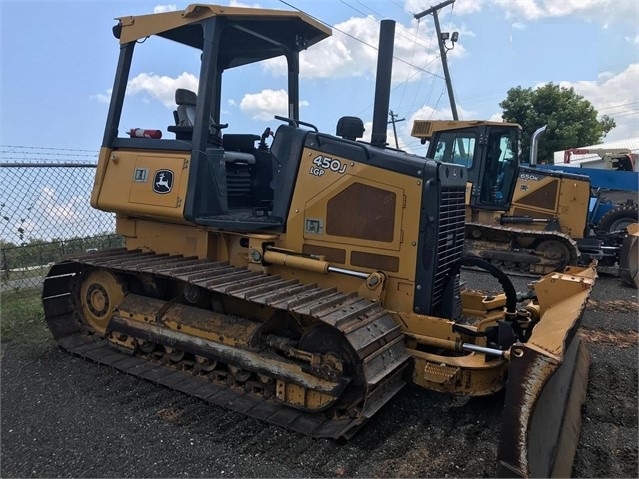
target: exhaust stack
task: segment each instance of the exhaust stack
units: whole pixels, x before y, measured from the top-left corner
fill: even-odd
[[[387,144],[387,130],[391,82],[392,66],[394,43],[395,20],[386,19],[381,21],[380,26],[380,32],[374,103],[374,108],[371,138],[371,145],[384,148]]]
[[[535,131],[532,136],[530,146],[530,166],[536,166],[537,164],[539,137],[546,132],[547,126],[548,125],[544,125],[536,130]]]

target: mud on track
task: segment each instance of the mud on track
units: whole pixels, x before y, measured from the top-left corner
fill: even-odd
[[[74,357],[55,347],[35,353],[14,345],[4,348],[1,365],[1,424],[0,477],[350,477],[488,477],[494,475],[503,396],[499,395],[466,402],[411,386],[405,388],[349,442],[308,438],[243,416],[106,368]],[[599,278],[584,320],[582,335],[592,356],[588,394],[583,413],[583,428],[572,475],[583,477],[638,477],[638,447],[637,291],[620,285],[614,277]],[[480,273],[465,273],[470,286],[487,284],[486,277]],[[515,279],[518,289],[523,289],[527,279]]]

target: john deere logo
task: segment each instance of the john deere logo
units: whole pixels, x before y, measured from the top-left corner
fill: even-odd
[[[153,191],[160,194],[167,194],[172,190],[174,175],[171,170],[158,170],[155,175],[153,186]]]

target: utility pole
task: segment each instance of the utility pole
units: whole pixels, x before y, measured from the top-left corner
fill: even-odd
[[[414,19],[419,19],[427,15],[431,14],[433,15],[438,41],[439,47],[448,94],[452,112],[453,118],[456,122],[459,119],[452,87],[452,85],[448,68],[446,55],[447,49],[445,45],[445,40],[448,39],[448,34],[442,35],[438,17],[438,10],[442,9],[442,8],[454,3],[455,0],[447,0],[418,14],[414,15]],[[453,35],[453,47],[456,40],[456,32]]]
[[[405,121],[405,118],[400,119],[396,120],[395,118],[399,115],[394,114],[392,110],[389,111],[389,112],[391,119],[388,123],[392,123],[396,146],[396,149],[399,149],[398,143],[398,139],[395,124],[398,122]]]

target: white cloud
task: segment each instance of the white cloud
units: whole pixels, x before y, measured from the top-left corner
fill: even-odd
[[[548,18],[568,17],[572,19],[579,19],[597,22],[606,27],[611,22],[626,21],[637,18],[639,10],[639,3],[631,0],[626,1],[612,0],[492,0],[494,5],[503,9],[507,18],[519,21],[533,21]]]
[[[453,116],[450,107],[434,108],[428,105],[424,105],[414,113],[411,116],[408,120],[407,124],[411,129],[413,124],[414,120],[452,120]],[[477,112],[470,110],[466,110],[458,105],[456,105],[460,119],[474,120]]]
[[[335,79],[351,77],[363,77],[374,78],[376,71],[380,24],[371,16],[363,18],[352,18],[335,26],[332,37],[300,53],[300,75],[305,78],[330,78]],[[395,84],[406,81],[418,81],[423,74],[427,75],[440,67],[438,46],[433,33],[433,27],[423,24],[419,25],[415,24],[408,27],[397,24],[395,31],[393,73],[392,80]],[[284,58],[277,58],[268,62],[265,67],[272,75],[284,75],[286,71]],[[467,51],[458,42],[455,48],[449,52],[449,59],[463,57]],[[468,31],[469,37],[473,33]]]
[[[395,137],[394,132],[391,125],[386,131],[386,142],[389,148],[396,148],[396,143],[399,149],[403,150],[407,149],[406,136],[401,134],[400,128],[397,128],[397,143]],[[372,121],[370,122],[365,122],[364,125],[365,130],[362,137],[357,140],[361,141],[370,143],[371,139],[372,131]]]
[[[359,140],[363,141],[371,143],[370,142],[371,138],[372,126],[372,122],[365,122],[364,125],[364,130],[363,137]]]
[[[165,5],[156,5],[153,10],[153,13],[163,13],[177,10],[177,8],[175,4],[169,4]]]
[[[493,113],[488,120],[491,121],[497,122],[501,122],[504,121],[502,117],[503,113],[501,112],[496,112],[498,113]]]
[[[420,139],[411,137],[412,126],[415,120],[452,120],[453,116],[450,107],[434,108],[428,105],[424,105],[416,111],[404,122],[398,124],[398,132],[400,147],[408,152],[424,156],[426,152],[428,144],[422,145]],[[472,110],[466,110],[458,104],[457,108],[460,119],[472,120],[477,119],[477,112]]]
[[[151,73],[143,73],[139,74],[129,81],[127,88],[127,94],[134,95],[141,93],[145,93],[149,96],[162,102],[167,107],[172,109],[175,105],[175,91],[179,88],[183,88],[198,92],[198,78],[194,75],[183,71],[176,79],[168,76],[162,76]]]
[[[636,137],[639,124],[639,114],[637,107],[639,100],[639,63],[629,64],[625,70],[617,74],[606,72],[600,73],[597,81],[560,82],[560,86],[568,88],[573,87],[576,93],[582,96],[591,103],[600,115],[607,115],[614,119],[617,125],[607,136],[606,140],[620,139]]]
[[[231,0],[228,5],[232,7],[253,8],[263,8],[260,4],[256,3],[252,4],[248,4],[240,2],[235,0]]]
[[[167,4],[165,5],[156,5],[153,10],[153,13],[163,13],[177,10],[176,4]],[[231,7],[256,8],[263,8],[259,3],[255,3],[251,4],[243,3],[235,0],[231,0],[228,5]]]
[[[284,89],[278,90],[265,89],[258,93],[244,95],[239,105],[241,110],[255,120],[272,120],[273,115],[288,116],[288,94]],[[309,105],[308,102],[300,100],[300,108]]]
[[[101,103],[110,103],[112,93],[112,89],[108,89],[106,93],[100,93],[93,95],[90,96],[90,99],[95,100]]]
[[[371,17],[364,18],[352,18],[335,26],[332,36],[307,50],[300,52],[300,76],[307,78],[340,78],[365,75],[371,72],[375,64],[376,50],[366,45],[362,42],[377,46],[377,41],[373,38],[375,33],[379,28],[377,22]],[[274,75],[286,75],[285,60],[280,57],[266,63],[265,68]],[[351,35],[362,41],[356,40],[347,35]]]

